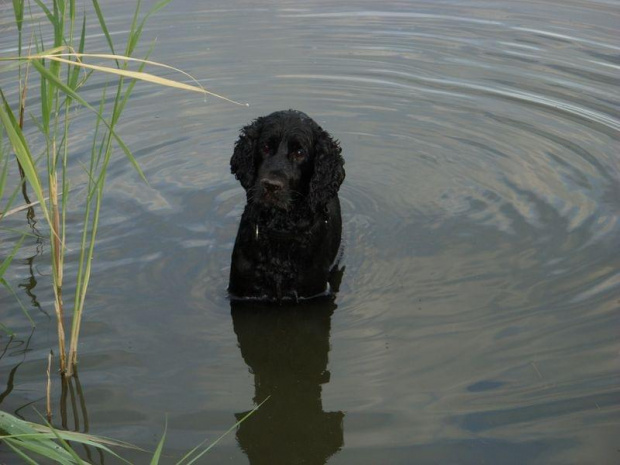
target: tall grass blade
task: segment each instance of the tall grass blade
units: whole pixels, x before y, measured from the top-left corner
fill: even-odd
[[[2,214],[0,214],[0,218],[7,217],[20,212],[36,206],[40,204],[39,200],[28,204],[22,205],[6,211]],[[9,202],[10,204],[14,199],[19,191],[19,188],[16,188]],[[47,196],[44,201],[48,200]]]
[[[131,55],[140,39],[143,31],[144,26],[149,17],[162,9],[169,4],[172,0],[162,0],[156,4],[149,10],[140,23],[136,28],[138,12],[140,7],[140,3],[139,1],[135,12],[134,17],[130,31],[130,33],[126,51],[125,55]]]
[[[111,127],[110,123],[104,119],[102,115],[78,94],[55,76],[53,76],[38,60],[33,60],[32,64],[42,76],[51,81],[65,93],[96,114],[98,117],[110,131],[112,136],[126,155],[132,162],[142,179],[146,182],[146,178],[134,158],[127,146]]]
[[[118,447],[127,449],[142,450],[128,443],[88,434],[54,429],[47,421],[45,425],[40,425],[22,420],[5,412],[0,411],[0,440],[10,443],[14,446],[13,450],[21,456],[16,450],[25,449],[52,460],[56,463],[63,463],[72,464],[84,462],[69,445],[68,441],[99,449],[111,455],[125,463],[130,463],[114,452],[110,447]]]
[[[0,198],[3,198],[4,191],[8,174],[8,161],[5,161],[2,168],[2,172],[0,174]],[[2,145],[3,135],[3,127],[0,127],[0,163],[4,157],[4,149]],[[6,209],[10,208],[8,204],[5,208]],[[0,213],[0,219],[4,216]]]
[[[80,71],[80,67],[73,67],[71,71],[71,76],[69,80],[69,86],[73,89],[77,89],[78,85],[78,80]],[[80,54],[83,54],[85,46],[85,40],[86,20],[86,16],[84,13],[82,24],[80,39],[78,50]],[[80,59],[77,56],[76,59]]]
[[[140,10],[141,4],[141,0],[137,0],[132,21],[130,28],[129,35],[125,51],[125,55],[130,55],[132,54],[137,43],[137,37],[135,37],[136,28],[138,15]]]
[[[64,63],[77,67],[86,68],[106,73],[143,81],[178,89],[200,93],[220,99],[241,106],[248,106],[248,104],[238,102],[216,93],[204,89],[194,77],[187,73],[177,68],[153,61],[135,58],[125,55],[90,53],[59,53],[63,47],[58,47],[53,50],[48,51],[27,57],[17,58],[19,60],[43,60],[47,59]],[[118,64],[118,60],[138,62],[176,71],[184,75],[197,84],[191,85],[170,79],[159,77],[153,74],[123,69],[113,68],[105,66],[87,64],[81,61],[74,61],[68,60],[63,57],[114,59]],[[14,61],[16,58],[0,58],[0,61]]]
[[[270,396],[269,396],[238,421],[219,437],[206,448],[197,454],[196,453],[207,441],[206,439],[201,443],[189,452],[183,457],[179,461],[176,465],[190,465],[194,463],[210,450],[226,436],[241,424],[248,418],[258,410],[263,404],[269,400]],[[185,464],[183,463],[187,460],[190,460]],[[196,455],[193,457],[192,457],[195,453]]]
[[[89,177],[87,199],[85,205],[85,209],[83,223],[84,224],[80,246],[80,254],[78,262],[78,267],[77,280],[74,301],[74,318],[72,324],[72,337],[70,349],[70,359],[72,363],[77,362],[77,346],[81,324],[81,316],[84,308],[84,304],[90,278],[93,252],[98,222],[98,208],[95,209],[95,218],[91,221],[91,210],[93,197],[97,196],[97,201],[96,208],[100,206],[98,191],[99,181],[93,177],[100,164],[104,143],[100,144],[97,151],[97,143],[100,125],[100,120],[97,120],[91,150],[91,156],[90,167],[84,170]],[[103,113],[107,92],[107,85],[103,90],[102,97],[100,102],[99,113]],[[88,239],[89,229],[86,225],[91,225],[90,247],[88,247]]]
[[[76,9],[75,4],[75,0],[69,0],[69,13],[71,29],[70,36],[70,42],[72,42],[73,36],[73,28],[75,21]]]
[[[12,446],[12,449],[19,448],[21,451],[26,450],[51,460],[56,463],[63,465],[73,465],[77,463],[63,448],[57,445],[50,440],[51,444],[49,444],[36,440],[20,440],[18,436],[11,437],[11,436],[4,437],[0,436],[3,441]],[[27,456],[24,452],[20,456]],[[39,463],[33,460],[34,461],[28,463]]]
[[[190,74],[178,68],[158,62],[133,57],[125,55],[119,55],[96,53],[84,53],[80,52],[64,53],[63,48],[52,51],[47,51],[43,53],[27,57],[15,58],[0,58],[0,61],[18,60],[23,61],[33,59],[44,59],[48,58],[61,57],[92,58],[109,59],[126,61],[131,62],[136,62],[175,71],[184,75],[195,83],[197,87],[198,87],[204,91],[204,89],[198,81]],[[79,64],[74,63],[75,66],[79,66]]]
[[[37,58],[46,58],[50,60],[90,69],[110,74],[114,74],[120,76],[132,79],[136,79],[160,85],[199,93],[212,96],[238,105],[247,106],[223,96],[206,90],[204,88],[187,84],[169,79],[160,77],[149,73],[133,71],[83,63],[64,59],[57,55],[42,55]]]
[[[66,441],[59,436],[55,429],[52,428],[51,430],[54,436],[60,443],[62,447],[72,458],[75,464],[81,464],[79,465],[86,463],[79,456],[69,445]]]
[[[116,131],[116,125],[137,82],[142,81],[216,97],[238,105],[243,105],[206,90],[190,75],[172,67],[131,57],[139,42],[148,18],[168,5],[171,0],[151,0],[156,3],[140,18],[141,0],[137,0],[123,57],[117,54],[101,8],[101,0],[92,0],[93,7],[111,54],[85,54],[86,16],[82,17],[81,30],[76,29],[76,0],[33,0],[39,10],[34,15],[44,16],[53,30],[53,42],[48,40],[44,25],[35,24],[33,38],[37,54],[22,56],[22,28],[26,4],[30,8],[25,0],[12,0],[19,37],[18,57],[0,58],[0,62],[9,62],[0,71],[17,66],[19,70],[20,115],[19,123],[0,89],[0,120],[15,155],[24,172],[22,185],[30,184],[37,198],[37,202],[25,201],[32,205],[39,203],[51,231],[51,258],[57,321],[61,372],[67,376],[72,376],[73,363],[77,361],[77,347],[86,293],[88,288],[107,171],[114,149],[120,148],[141,178],[146,182],[146,178],[132,153]],[[64,326],[63,284],[67,203],[69,187],[68,167],[71,111],[79,105],[96,114],[96,125],[90,167],[87,171],[88,183],[86,204],[73,312],[70,351],[67,366]],[[41,157],[47,159],[46,171],[39,166],[23,133],[22,117],[25,107],[28,72],[30,65],[39,73],[41,116],[33,119],[45,139]],[[106,105],[103,99],[99,109],[94,108],[77,92],[94,72],[103,72],[119,78],[111,115],[104,116]],[[193,84],[160,77],[143,71],[147,64],[174,70],[189,78]],[[0,139],[0,195],[6,194],[7,168]],[[82,459],[67,447],[60,463],[79,463]],[[106,66],[83,63],[86,57],[114,60],[115,65]],[[35,444],[34,449],[21,448],[22,452],[40,453],[41,444]],[[153,457],[154,464],[159,461],[164,437]],[[0,272],[5,273],[11,260],[4,260],[0,266]],[[140,62],[138,71],[129,70],[130,62]],[[47,178],[48,197],[44,196],[43,178]],[[57,441],[63,442],[63,437],[51,430]],[[26,62],[26,75],[22,77],[22,64]],[[15,446],[17,440],[13,437],[6,440]],[[10,198],[6,211],[14,197]],[[79,31],[79,39],[74,35]]]
[[[17,294],[6,280],[0,276],[0,282],[9,292],[15,299],[26,317],[29,321],[33,329],[36,325],[34,321],[30,316],[27,309],[19,298]]]
[[[24,9],[24,1],[22,0],[13,0],[13,6],[16,24],[19,33],[21,34],[23,21]]]
[[[47,220],[51,223],[49,214],[45,204],[45,199],[42,187],[31,152],[20,128],[1,90],[0,95],[4,105],[0,104],[0,120],[4,126],[6,132],[14,152],[24,171],[26,178],[34,190],[38,200],[41,204],[42,209]]]
[[[4,432],[5,436],[0,436],[1,440],[21,450],[26,450],[37,454],[55,461],[55,462],[69,465],[73,463],[71,455],[51,440],[24,440],[23,437],[37,434],[28,422],[24,421],[5,412],[0,411],[0,431]]]
[[[34,0],[41,9],[45,14],[46,15],[49,22],[55,27],[56,27],[56,21],[55,17],[52,13],[47,7],[41,0]]]
[[[153,6],[147,13],[143,19],[137,31],[137,36],[140,37],[144,26],[149,17],[158,12],[169,4],[173,0],[162,0]]]
[[[7,327],[4,324],[0,323],[0,330],[1,330],[9,337],[14,337],[15,335],[15,333]]]
[[[25,463],[32,465],[37,465],[39,464],[24,453],[24,452],[20,450],[17,446],[13,445],[13,441],[10,439],[6,439],[5,441],[8,446],[20,457],[24,460]]]
[[[115,54],[114,45],[110,34],[105,22],[105,20],[100,6],[98,0],[92,0],[93,5],[102,30],[107,41],[109,47],[113,54]],[[117,61],[117,66],[121,67],[120,66]]]
[[[151,460],[150,465],[158,465],[162,452],[163,447],[165,440],[167,429],[167,419],[164,427],[164,431],[155,451]]]
[[[49,105],[48,94],[48,87],[45,79],[41,78],[39,85],[40,89],[41,107],[41,120],[42,132],[45,136],[49,135],[50,116],[52,111]],[[45,60],[42,60],[41,63],[44,68],[45,66]]]
[[[22,31],[24,11],[24,0],[13,0],[13,7],[15,18],[15,20],[18,32],[18,53],[21,57],[22,47]]]
[[[3,276],[22,244],[26,236],[27,235],[23,235],[17,242],[14,246],[12,250],[9,254],[0,265],[0,277]]]

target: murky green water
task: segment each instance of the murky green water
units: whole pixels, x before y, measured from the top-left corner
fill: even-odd
[[[152,58],[186,70],[211,90],[251,105],[249,109],[185,93],[139,85],[120,129],[151,183],[145,186],[119,153],[111,169],[81,342],[80,377],[91,432],[154,448],[168,415],[167,455],[177,458],[207,437],[215,439],[268,395],[270,401],[202,460],[213,464],[618,464],[620,443],[620,143],[620,12],[617,3],[602,1],[399,1],[215,2],[178,0],[148,23],[145,39],[158,39]],[[232,311],[226,293],[230,255],[245,197],[227,166],[239,128],[257,116],[288,107],[305,111],[342,142],[348,176],[341,190],[346,248],[341,288],[334,305],[314,304],[295,309]],[[33,334],[13,297],[0,287],[1,322],[18,333],[14,341],[0,335],[0,408],[35,420],[32,405],[43,412],[46,358],[55,343],[48,242],[29,237],[7,277],[38,324]],[[131,2],[104,1],[109,27],[120,42],[130,22]],[[15,38],[9,2],[0,3],[0,53],[14,54]],[[76,152],[89,150],[91,122],[77,119],[74,127]],[[5,256],[17,234],[1,229],[0,256]],[[103,37],[94,34],[89,40],[90,51],[105,51]],[[28,229],[19,215],[2,222],[5,227]],[[80,232],[75,228],[68,241],[74,259]],[[72,168],[78,189],[82,171],[77,161]],[[8,93],[15,90],[2,74],[1,86]],[[135,463],[147,463],[147,455],[131,454]],[[6,450],[0,446],[0,462],[11,462]],[[56,379],[53,396],[58,400],[61,389]]]

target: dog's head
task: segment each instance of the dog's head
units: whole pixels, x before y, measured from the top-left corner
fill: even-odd
[[[289,110],[276,112],[258,119],[242,129],[231,159],[231,170],[247,192],[248,202],[268,207],[289,210],[300,203],[305,202],[315,213],[337,194],[339,188],[345,177],[344,162],[339,144],[311,118],[299,111]]]

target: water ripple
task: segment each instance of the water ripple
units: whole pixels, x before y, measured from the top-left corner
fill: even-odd
[[[514,100],[538,105],[550,108],[574,115],[589,121],[595,122],[616,132],[620,132],[620,120],[604,113],[595,111],[566,102],[527,92],[516,89],[495,88],[451,80],[422,77],[390,70],[388,74],[403,77],[409,80],[427,84],[436,87],[444,88],[440,89],[411,85],[411,84],[383,78],[371,78],[355,76],[349,76],[298,74],[287,74],[277,75],[278,78],[287,79],[299,79],[310,80],[314,79],[332,81],[343,81],[349,83],[377,84],[383,86],[403,88],[418,92],[438,94],[457,97],[465,97],[473,95],[492,95]]]

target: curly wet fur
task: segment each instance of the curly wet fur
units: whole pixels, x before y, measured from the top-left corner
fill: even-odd
[[[339,144],[313,120],[302,112],[287,110],[261,117],[242,129],[231,159],[231,170],[246,191],[247,202],[240,224],[233,252],[229,287],[230,297],[276,300],[307,298],[325,293],[330,272],[334,265],[340,249],[341,231],[340,205],[337,194],[345,176],[344,163]]]

